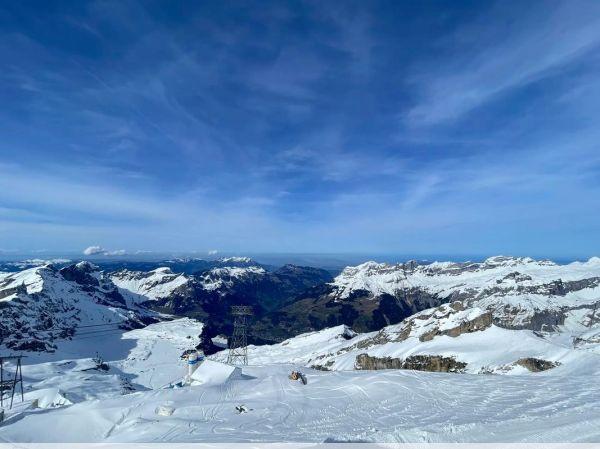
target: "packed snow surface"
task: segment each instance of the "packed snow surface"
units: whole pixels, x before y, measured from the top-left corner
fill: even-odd
[[[25,403],[16,405],[0,428],[0,443],[53,442],[163,442],[351,442],[600,442],[600,384],[594,380],[598,374],[554,371],[509,376],[418,372],[402,370],[358,371],[353,370],[319,371],[304,367],[312,353],[337,350],[341,344],[361,341],[370,336],[357,334],[342,326],[293,338],[279,345],[250,349],[250,365],[241,369],[208,360],[196,370],[194,386],[178,387],[188,368],[181,354],[198,343],[202,325],[194,320],[181,319],[155,324],[108,339],[101,337],[79,346],[73,341],[60,352],[27,359],[23,370],[26,388]],[[106,371],[88,355],[95,348],[103,348],[104,361],[110,367]],[[307,375],[307,385],[288,379],[291,370],[300,370]],[[511,347],[517,340],[505,342]]]
[[[192,385],[212,385],[223,384],[233,379],[240,378],[241,376],[241,368],[211,360],[206,360],[191,374]]]
[[[309,384],[288,380],[288,374],[296,365],[245,366],[244,376],[221,384],[141,391],[125,395],[82,402],[46,413],[36,410],[25,411],[19,418],[0,428],[0,442],[259,442],[322,442],[326,441],[357,442],[512,442],[595,442],[600,441],[600,409],[596,406],[600,395],[600,386],[587,378],[550,376],[492,376],[426,373],[406,371],[372,371],[325,372],[305,370]],[[169,417],[156,412],[162,408],[173,412]],[[236,408],[243,405],[247,412],[240,414]]]

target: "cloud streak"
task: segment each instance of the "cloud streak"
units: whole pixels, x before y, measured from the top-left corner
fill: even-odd
[[[519,10],[510,15],[510,23],[506,25],[506,10],[510,5],[499,6],[491,13],[499,16],[495,23],[488,13],[478,21],[458,31],[452,40],[451,61],[415,74],[415,82],[423,92],[423,97],[407,114],[407,120],[414,125],[432,125],[459,119],[464,115],[503,94],[535,82],[598,50],[600,43],[600,4],[588,1],[561,2],[557,8],[547,8],[540,3],[526,14]],[[462,45],[468,50],[463,54],[459,54]],[[473,51],[468,51],[473,42],[477,48]]]

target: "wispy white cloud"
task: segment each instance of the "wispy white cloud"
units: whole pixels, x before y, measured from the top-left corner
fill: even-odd
[[[502,94],[545,77],[597,49],[600,44],[600,2],[574,0],[560,3],[537,3],[525,13],[521,9],[510,12],[511,5],[505,4],[487,13],[478,22],[462,26],[447,44],[452,50],[446,59],[420,68],[412,75],[419,97],[415,106],[405,116],[411,125],[431,125],[454,120]]]

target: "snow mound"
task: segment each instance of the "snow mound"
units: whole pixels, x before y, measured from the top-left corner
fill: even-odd
[[[241,378],[241,368],[211,360],[205,360],[194,372],[191,377],[192,381],[192,385],[220,385],[232,380]]]
[[[58,388],[46,388],[29,392],[25,394],[25,401],[31,401],[36,403],[38,408],[52,408],[70,405],[74,403],[68,400]]]

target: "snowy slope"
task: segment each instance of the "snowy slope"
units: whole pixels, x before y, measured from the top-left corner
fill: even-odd
[[[324,353],[334,353],[358,345],[367,345],[363,349],[376,351],[388,344],[377,338],[378,333],[356,334],[343,326],[296,337],[279,345],[249,348],[251,366],[243,367],[242,374],[231,377],[222,375],[223,367],[209,364],[199,373],[199,386],[168,388],[181,378],[187,367],[180,354],[197,343],[202,324],[188,319],[180,319],[122,333],[110,339],[95,336],[87,346],[88,354],[92,348],[102,348],[102,356],[110,368],[101,371],[85,352],[85,346],[75,340],[53,354],[40,354],[27,359],[23,370],[26,388],[26,401],[8,412],[7,419],[0,427],[0,443],[140,443],[325,442],[600,442],[599,384],[593,380],[599,373],[561,371],[562,366],[540,374],[503,376],[421,372],[401,370],[357,371],[319,371],[301,367]],[[494,326],[453,338],[446,335],[428,340],[443,345],[446,338],[455,342],[466,336],[488,337],[511,348],[520,340],[523,349],[539,344],[526,340],[534,335],[531,331],[501,329]],[[435,310],[443,330],[453,329],[453,319],[477,318],[475,312],[456,311],[455,317],[447,310]],[[484,353],[485,341],[462,342],[466,353]],[[307,375],[308,385],[288,380],[288,373],[299,368]],[[351,350],[337,354],[340,369],[352,354]],[[422,335],[431,328],[430,316],[418,332]],[[39,408],[31,408],[31,400],[39,398]],[[243,404],[246,412],[240,413],[235,409]],[[172,415],[156,413],[165,409]],[[508,334],[516,337],[505,342]]]
[[[410,291],[417,290],[433,296],[442,302],[460,300],[468,307],[476,304],[483,309],[493,310],[496,323],[504,327],[542,329],[558,324],[563,324],[566,311],[581,307],[591,308],[600,301],[600,258],[595,257],[584,263],[576,262],[566,265],[558,265],[550,261],[537,261],[533,259],[496,256],[479,263],[463,263],[437,262],[427,265],[420,265],[413,263],[391,265],[368,262],[355,267],[347,267],[332,283],[334,290],[331,296],[343,301],[351,297],[354,292],[365,291],[374,297],[386,294],[400,298]]]
[[[55,350],[57,341],[90,335],[96,332],[117,330],[121,328],[139,327],[156,319],[154,313],[138,307],[128,298],[122,296],[110,279],[95,266],[86,262],[79,263],[59,269],[51,265],[42,266],[0,276],[0,304],[2,311],[0,322],[0,347],[5,347],[15,350],[50,351]]]
[[[145,442],[173,444],[179,442],[388,442],[600,442],[600,410],[597,406],[600,386],[581,377],[482,376],[400,371],[380,371],[320,372],[306,369],[308,381],[306,386],[286,378],[295,365],[271,365],[244,368],[245,377],[231,380],[224,384],[146,391],[83,402],[52,410],[26,411],[17,421],[0,428],[0,439],[5,442],[104,442]],[[173,412],[170,417],[155,413],[159,408],[167,408]],[[248,411],[240,414],[234,408],[244,404]]]
[[[176,274],[172,272],[170,268],[162,267],[148,272],[123,270],[111,274],[111,281],[122,290],[132,293],[138,297],[139,301],[154,300],[164,298],[170,295],[178,288],[190,282],[190,278],[183,274]]]
[[[123,334],[122,340],[135,342],[135,346],[129,351],[128,356],[115,364],[125,373],[130,374],[132,381],[149,388],[159,388],[172,383],[178,382],[185,375],[187,367],[185,361],[181,359],[181,355],[187,350],[194,349],[200,342],[200,337],[203,328],[203,324],[195,320],[187,318],[183,318],[171,321],[165,321],[153,324],[141,329],[136,329]]]
[[[399,324],[388,326],[377,332],[357,334],[346,326],[339,326],[297,336],[275,345],[263,346],[248,346],[249,357],[259,364],[279,363],[294,363],[326,370],[376,369],[395,368],[416,369],[428,371],[452,371],[472,373],[491,373],[522,374],[541,369],[534,364],[537,360],[547,374],[600,374],[600,323],[589,326],[589,309],[576,309],[569,313],[565,324],[553,328],[551,332],[536,332],[526,329],[509,329],[496,326],[493,322],[493,312],[475,306],[467,307],[458,301],[417,313]],[[214,356],[219,360],[226,360],[226,350]]]

